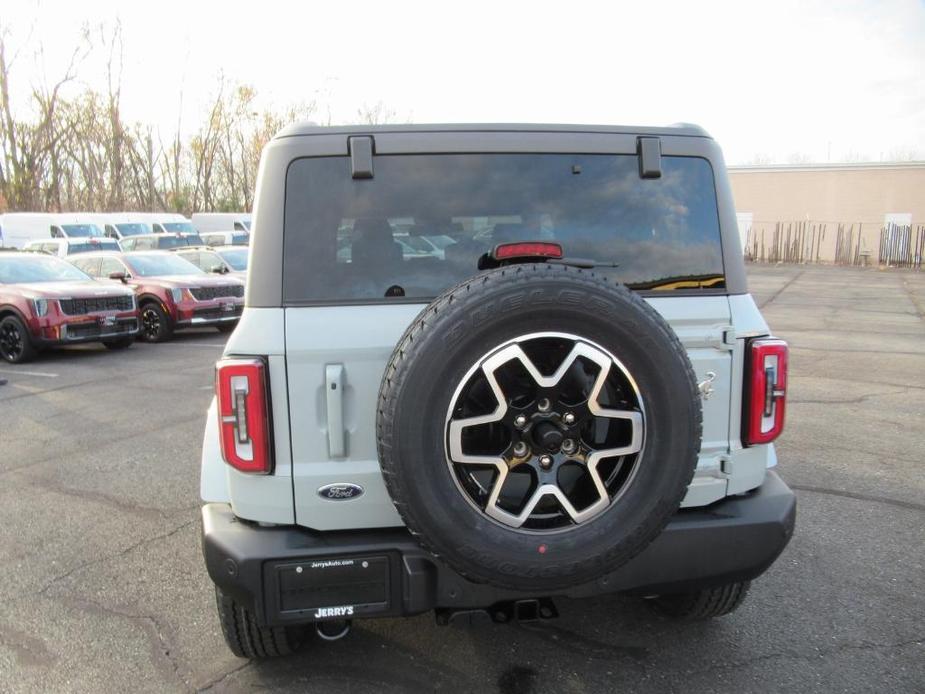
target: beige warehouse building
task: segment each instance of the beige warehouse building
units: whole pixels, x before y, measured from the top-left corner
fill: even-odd
[[[857,264],[915,264],[925,246],[925,162],[912,162],[730,167],[729,173],[746,254],[758,260],[785,260],[809,262],[849,262]]]

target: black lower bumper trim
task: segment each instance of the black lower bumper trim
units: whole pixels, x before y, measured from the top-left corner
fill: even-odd
[[[207,569],[213,581],[242,604],[250,606],[260,623],[273,625],[345,618],[412,615],[434,609],[473,608],[538,596],[470,582],[422,549],[404,528],[357,531],[315,532],[296,527],[261,527],[235,518],[228,504],[208,504],[203,507],[203,548]],[[608,593],[660,594],[686,592],[700,588],[756,578],[770,566],[787,544],[794,529],[796,496],[775,473],[769,472],[763,486],[746,495],[728,498],[705,508],[679,511],[663,531],[641,554],[619,569],[596,580],[556,593],[568,597],[586,597]]]

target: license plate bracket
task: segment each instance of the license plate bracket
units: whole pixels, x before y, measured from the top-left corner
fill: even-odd
[[[287,617],[307,617],[316,621],[344,619],[388,612],[391,606],[390,558],[385,555],[365,555],[353,557],[314,558],[275,564],[272,570],[276,577],[276,599],[280,615]]]

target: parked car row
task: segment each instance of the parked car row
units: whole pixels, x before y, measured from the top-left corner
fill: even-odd
[[[186,248],[177,252],[158,250],[124,252],[119,249],[94,249],[71,256],[8,250],[0,251],[0,357],[10,363],[26,362],[48,347],[89,342],[100,342],[110,349],[125,349],[137,338],[149,342],[161,342],[169,339],[175,331],[195,327],[214,327],[223,333],[233,330],[243,310],[248,248],[228,246],[219,250],[204,248]],[[100,245],[112,240],[102,238]]]
[[[248,245],[250,234],[250,215],[238,213],[196,213],[189,219],[180,214],[168,213],[124,213],[8,213],[0,216],[0,247],[25,248],[29,243],[58,239],[67,240],[82,239],[87,240],[108,238],[123,243],[143,236],[158,235],[190,236],[196,238],[195,245]]]

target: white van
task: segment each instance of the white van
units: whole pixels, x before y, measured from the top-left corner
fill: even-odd
[[[76,213],[6,213],[0,219],[0,228],[2,226],[3,242],[6,247],[23,248],[29,241],[53,238],[101,238],[105,236],[102,229],[89,215]]]
[[[133,213],[134,217],[151,225],[153,233],[171,233],[196,234],[197,230],[188,218],[180,214],[160,212],[161,213]]]
[[[151,223],[141,218],[143,213],[121,212],[97,213],[86,215],[103,229],[105,236],[117,240],[131,236],[154,233]]]
[[[230,231],[243,231],[250,232],[251,228],[251,215],[246,213],[193,213],[192,218],[192,223],[200,233]]]

